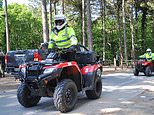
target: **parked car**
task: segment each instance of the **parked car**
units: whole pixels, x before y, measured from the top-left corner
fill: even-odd
[[[11,51],[7,52],[5,56],[6,72],[11,74],[14,75],[18,75],[19,69],[19,65],[20,65],[27,62],[34,61],[40,61],[45,59],[46,57],[44,50],[36,49],[32,49],[30,50],[21,50]]]
[[[20,65],[24,63],[31,62],[38,62],[42,60],[46,59],[47,55],[48,55],[48,51],[46,47],[47,45],[46,43],[46,46],[41,46],[40,49],[36,49],[20,50],[15,50],[7,52],[5,56],[5,62],[6,66],[5,68],[7,73],[11,74],[15,76],[18,76],[19,68]]]

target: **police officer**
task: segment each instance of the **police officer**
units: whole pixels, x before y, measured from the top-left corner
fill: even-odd
[[[50,40],[49,42],[48,49],[53,49],[55,45],[60,49],[67,48],[69,48],[74,45],[77,45],[78,41],[75,35],[75,33],[74,29],[68,26],[67,24],[66,17],[62,14],[58,15],[55,15],[54,19],[55,23],[55,26],[52,30],[52,32],[50,36]]]
[[[48,45],[48,49],[52,51],[53,49],[54,51],[55,46],[59,49],[65,49],[63,48],[68,49],[73,51],[74,49],[75,51],[76,46],[78,43],[78,41],[75,35],[75,32],[73,28],[68,26],[66,19],[66,17],[62,14],[58,15],[54,15],[56,16],[54,18],[55,26],[52,30],[51,34],[50,35],[50,40]],[[74,52],[68,53],[68,52],[64,54],[66,55],[62,55],[62,58],[65,58],[67,60],[74,60],[75,56],[75,53]]]
[[[146,61],[150,61],[154,60],[154,52],[153,54],[150,48],[149,47],[146,51],[146,53],[138,57],[142,58],[146,58],[148,60]]]

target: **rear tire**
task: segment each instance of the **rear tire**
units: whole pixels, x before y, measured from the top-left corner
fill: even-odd
[[[133,72],[134,74],[134,76],[138,76],[139,75],[139,71],[135,68]]]
[[[97,73],[95,78],[94,82],[94,85],[92,90],[88,90],[85,92],[86,94],[89,99],[96,99],[100,98],[102,91],[102,84],[101,75],[97,75]],[[96,73],[98,72],[99,69],[98,69]]]
[[[4,70],[3,66],[0,64],[0,77],[5,77]]]
[[[32,96],[30,91],[26,85],[25,83],[21,83],[18,88],[17,93],[17,97],[18,101],[21,105],[25,107],[29,107],[36,106],[39,101],[41,98],[40,96]]]
[[[147,76],[151,76],[152,75],[152,71],[150,67],[149,66],[145,68],[145,75]]]
[[[65,79],[63,80],[57,84],[56,88],[55,89],[54,96],[53,94],[54,104],[55,106],[60,112],[65,113],[72,110],[74,107],[76,103],[77,99],[77,89],[76,85],[72,80],[68,79]]]

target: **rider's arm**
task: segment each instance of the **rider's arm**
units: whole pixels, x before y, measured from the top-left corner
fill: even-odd
[[[139,58],[146,58],[146,54],[142,54],[144,55],[139,56]]]
[[[75,35],[75,32],[73,28],[69,28],[69,31],[68,32],[71,42],[72,45],[77,45],[78,41]]]
[[[152,60],[154,60],[154,53],[152,53]]]
[[[50,40],[48,45],[48,49],[53,49],[55,44],[55,42],[52,38],[54,37],[54,33],[52,32],[50,36]]]

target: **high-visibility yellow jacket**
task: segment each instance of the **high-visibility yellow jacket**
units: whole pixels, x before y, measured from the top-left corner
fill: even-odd
[[[65,27],[64,29],[59,31],[58,33],[53,30],[50,36],[50,41],[48,47],[50,49],[54,48],[54,44],[55,45],[60,49],[64,48],[68,48],[72,46],[73,45],[77,45],[78,41],[75,35],[75,32],[73,28],[69,27]]]
[[[149,62],[150,61],[154,60],[154,53],[146,53],[144,54],[138,57],[142,58],[146,58]]]

